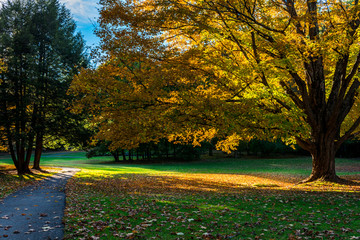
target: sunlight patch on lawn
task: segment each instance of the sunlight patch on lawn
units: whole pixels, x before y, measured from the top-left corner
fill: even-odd
[[[117,172],[84,170],[68,181],[67,188],[67,206],[65,218],[66,228],[66,239],[85,239],[95,236],[101,239],[114,239],[135,237],[133,239],[177,239],[179,235],[187,239],[209,239],[210,234],[221,239],[231,238],[238,239],[245,239],[250,236],[254,239],[260,239],[255,236],[261,236],[265,239],[293,239],[296,233],[302,237],[314,239],[318,237],[325,239],[349,239],[359,233],[359,213],[358,196],[351,187],[333,184],[327,187],[323,184],[303,185],[294,185],[303,178],[284,174],[222,174],[168,173],[164,171],[159,174],[126,174]],[[85,226],[87,231],[79,231],[79,226]],[[342,194],[334,193],[342,186]]]
[[[220,174],[178,173],[162,171],[138,171],[141,173],[135,174],[133,173],[129,174],[125,171],[99,170],[82,169],[82,171],[76,174],[76,178],[80,181],[88,182],[100,191],[103,186],[112,186],[112,190],[133,192],[140,193],[152,193],[157,194],[161,193],[182,192],[216,192],[231,193],[246,190],[244,189],[273,190],[300,191],[338,191],[349,192],[360,191],[360,186],[354,186],[329,183],[322,183],[296,184],[303,178],[289,175],[269,174]]]

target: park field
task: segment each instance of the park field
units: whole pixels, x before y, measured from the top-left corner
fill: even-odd
[[[45,153],[42,166],[53,167],[62,166],[82,168],[82,170],[69,180],[66,191],[67,195],[67,206],[64,219],[65,223],[66,239],[360,239],[360,159],[337,159],[337,173],[344,178],[355,181],[353,185],[346,185],[319,182],[308,184],[296,184],[311,173],[311,159],[306,157],[282,159],[214,159],[183,163],[145,164],[130,164],[126,165],[112,163],[110,157],[100,157],[88,160],[82,152]],[[0,167],[10,163],[9,159],[3,157],[0,161]]]

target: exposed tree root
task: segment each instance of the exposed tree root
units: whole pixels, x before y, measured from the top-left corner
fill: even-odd
[[[349,180],[342,178],[338,177],[337,175],[329,176],[324,176],[320,177],[312,175],[311,176],[303,180],[296,184],[297,185],[306,183],[317,182],[324,182],[335,183],[345,185],[360,186],[360,183]]]

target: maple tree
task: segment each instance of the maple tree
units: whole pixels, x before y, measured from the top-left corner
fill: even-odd
[[[358,0],[345,2],[336,0],[317,1],[303,0],[248,0],[244,1],[222,0],[211,1],[149,0],[134,0],[120,1],[102,0],[98,34],[102,41],[103,63],[97,69],[85,70],[73,81],[73,91],[84,96],[76,107],[92,111],[94,123],[99,127],[98,138],[112,140],[114,147],[132,148],[142,142],[156,141],[166,136],[170,141],[191,142],[195,145],[215,137],[222,140],[217,143],[217,147],[225,151],[232,151],[240,141],[254,138],[268,140],[279,138],[290,144],[297,144],[312,154],[312,172],[307,181],[320,179],[334,181],[339,180],[335,170],[335,153],[343,142],[359,134],[358,127],[360,123],[358,93],[359,86],[358,73],[360,58],[358,31],[360,22]]]

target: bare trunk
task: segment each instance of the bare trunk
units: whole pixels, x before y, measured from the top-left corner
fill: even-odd
[[[18,162],[17,166],[16,166],[18,174],[19,175],[27,174],[31,173],[29,166],[26,162],[25,155],[25,148],[22,148],[18,150],[17,162]]]
[[[43,139],[42,135],[38,135],[37,134],[36,139],[35,155],[34,158],[33,169],[41,170],[40,169],[40,161],[42,153],[43,147]]]
[[[123,161],[124,161],[128,160],[126,158],[125,150],[122,149],[121,151],[123,159]]]
[[[323,151],[319,151],[319,153],[316,153],[312,154],[312,172],[310,176],[306,181],[324,180],[327,181],[338,181],[339,179],[340,178],[336,175],[335,164],[335,151],[332,149],[324,149]]]
[[[312,156],[312,174],[306,179],[302,182],[309,182],[319,180],[329,181],[336,182],[341,179],[336,175],[335,162],[335,155],[336,151],[335,142],[332,138],[328,139],[324,139],[315,144],[310,152]]]
[[[118,150],[114,150],[116,151],[112,151],[111,153],[114,158],[115,162],[120,162],[119,155],[119,154]]]

